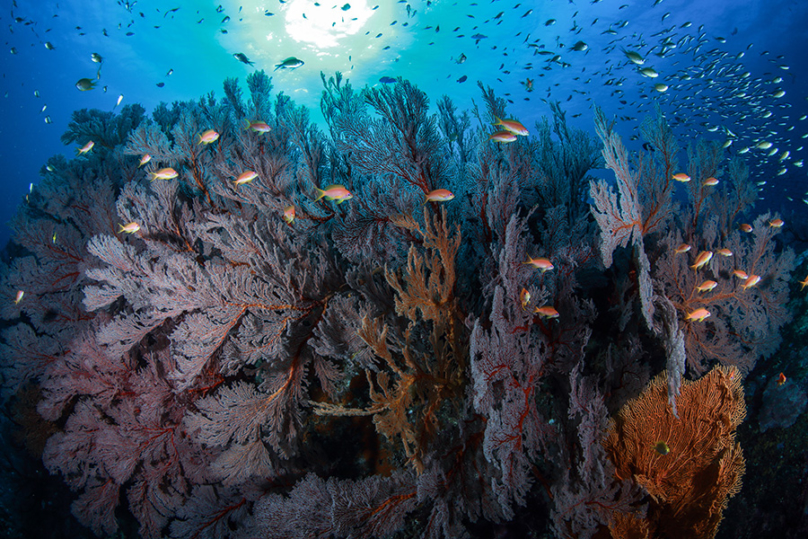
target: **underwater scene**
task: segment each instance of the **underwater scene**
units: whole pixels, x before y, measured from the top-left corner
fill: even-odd
[[[808,83],[808,3],[798,0],[238,0],[1,0],[0,175],[0,538],[287,538],[803,538],[808,536],[808,353]]]

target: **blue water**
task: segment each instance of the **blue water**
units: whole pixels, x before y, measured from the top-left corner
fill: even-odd
[[[81,1],[3,1],[0,16],[3,47],[0,110],[0,160],[3,164],[0,243],[9,238],[8,222],[47,158],[56,153],[76,155],[59,141],[73,111],[82,108],[113,110],[120,95],[123,104],[140,103],[150,110],[161,101],[194,100],[211,91],[223,98],[222,81],[229,76],[243,79],[256,68],[272,72],[281,60],[293,56],[305,61],[301,68],[273,72],[273,86],[312,110],[313,119],[322,121],[318,106],[322,87],[320,75],[342,71],[355,87],[380,84],[380,77],[405,77],[431,96],[433,105],[440,95],[449,94],[461,110],[480,102],[478,80],[513,102],[507,111],[528,126],[550,112],[545,100],[561,100],[571,125],[592,131],[592,103],[603,107],[607,114],[632,118],[617,125],[626,138],[658,101],[667,114],[679,116],[679,134],[720,139],[721,132],[708,132],[707,126],[728,127],[740,137],[732,149],[760,141],[763,128],[781,149],[790,149],[790,163],[805,158],[802,136],[808,133],[808,123],[798,119],[808,112],[805,86],[808,4],[797,1],[659,1],[604,0],[599,2],[553,0],[538,2],[498,1],[356,1],[348,3],[303,0],[247,2]],[[753,166],[760,164],[771,177],[762,193],[778,210],[783,205],[806,210],[805,170],[792,165],[779,177],[777,162],[762,163],[760,151],[748,155]],[[697,54],[672,48],[663,59],[652,54],[646,62],[660,74],[655,80],[640,75],[619,49],[660,52],[659,44],[669,36],[674,44],[687,35],[705,40]],[[694,75],[715,57],[699,59],[699,53],[719,51],[721,65],[740,66],[749,78]],[[81,92],[74,86],[80,78],[94,78],[101,65],[96,90]],[[742,98],[728,98],[741,82],[761,81]],[[670,86],[663,95],[652,88],[660,81]],[[241,52],[254,64],[250,67],[233,57]],[[736,114],[746,111],[757,117],[739,121]],[[679,78],[689,69],[696,70],[690,82]],[[580,40],[589,47],[584,51],[570,50]],[[781,99],[769,97],[779,88],[787,92]],[[103,64],[93,63],[91,53],[101,54]],[[771,118],[760,120],[761,110],[772,110]],[[533,79],[534,91],[525,90],[526,79]],[[707,119],[695,116],[708,110],[715,112]]]

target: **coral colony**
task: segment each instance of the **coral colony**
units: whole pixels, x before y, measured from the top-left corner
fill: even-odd
[[[737,492],[746,465],[734,431],[746,414],[741,383],[756,361],[773,355],[780,340],[794,255],[775,241],[783,222],[775,215],[750,213],[756,194],[742,160],[726,160],[720,143],[692,142],[683,153],[661,114],[644,122],[642,135],[652,150],[630,155],[604,113],[595,114],[599,143],[566,125],[561,109],[529,130],[507,117],[504,101],[480,84],[484,109],[460,114],[446,96],[430,116],[427,96],[407,81],[356,91],[339,75],[323,79],[322,111],[329,131],[324,133],[283,93],[271,98],[272,82],[261,70],[246,78],[250,94],[244,97],[235,79],[225,81],[225,98],[158,106],[149,119],[140,105],[124,106],[119,113],[77,110],[62,141],[83,148],[75,159],[52,158],[15,220],[14,256],[3,270],[3,399],[25,403],[42,417],[24,422],[28,438],[47,437],[40,458],[74,490],[73,514],[100,536],[136,521],[141,537],[382,537],[404,530],[411,537],[459,537],[499,526],[541,530],[547,521],[557,537],[713,537],[730,496]],[[606,166],[610,179],[595,180],[588,172]]]

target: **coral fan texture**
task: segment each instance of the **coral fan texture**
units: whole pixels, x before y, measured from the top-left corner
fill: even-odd
[[[339,74],[323,79],[324,132],[284,94],[273,95],[270,78],[260,71],[248,76],[246,96],[236,80],[226,80],[224,97],[158,106],[150,117],[136,104],[117,113],[78,110],[63,141],[95,144],[91,153],[72,159],[53,157],[13,223],[15,234],[2,274],[2,399],[45,419],[22,422],[30,439],[47,439],[40,457],[75,492],[72,513],[100,536],[136,522],[142,537],[382,537],[404,530],[420,537],[490,536],[493,527],[551,528],[561,537],[583,537],[629,529],[655,530],[662,512],[702,503],[700,490],[678,489],[675,502],[627,448],[648,453],[645,442],[615,435],[641,431],[650,418],[631,403],[609,435],[609,418],[667,365],[667,374],[652,383],[654,417],[698,433],[698,445],[673,428],[667,438],[672,453],[653,462],[704,462],[727,477],[720,494],[731,495],[744,463],[730,431],[743,416],[738,404],[728,412],[723,400],[738,397],[740,378],[778,347],[793,253],[779,245],[772,215],[750,214],[755,192],[741,160],[725,161],[721,146],[701,141],[687,148],[687,166],[679,168],[679,146],[661,115],[646,121],[642,134],[655,151],[629,155],[612,123],[597,113],[599,142],[567,125],[560,106],[511,145],[487,140],[495,117],[506,118],[505,102],[481,84],[482,108],[460,113],[446,96],[431,115],[427,96],[407,81],[357,91]],[[447,202],[424,202],[434,189],[449,189],[455,198]],[[696,427],[691,422],[696,387],[704,400]],[[615,173],[609,180],[594,180],[588,171],[605,166]],[[716,364],[738,369],[716,369],[691,387],[682,379],[701,376]],[[694,180],[684,187],[670,179],[683,169]],[[716,254],[702,267],[694,261],[702,251]],[[200,137],[214,129],[220,138],[206,145]],[[553,269],[525,262],[546,257]]]

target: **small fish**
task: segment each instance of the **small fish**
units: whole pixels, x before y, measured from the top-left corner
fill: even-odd
[[[703,181],[702,185],[706,187],[709,186],[714,186],[719,184],[719,180],[713,177],[709,177]]]
[[[156,85],[158,88],[163,88],[165,85],[165,83],[164,82],[160,82],[156,83]]]
[[[279,69],[295,69],[305,64],[304,62],[294,57],[285,58],[281,63],[277,64],[274,71],[276,71]]]
[[[640,54],[636,52],[623,49],[623,53],[633,64],[640,65],[644,64],[645,60]]]
[[[727,257],[733,256],[733,252],[729,249],[725,248],[721,248],[716,251],[720,256]]]
[[[711,315],[711,313],[707,309],[703,308],[699,308],[689,313],[685,318],[688,321],[694,321],[699,322],[703,321]]]
[[[743,289],[746,290],[757,285],[761,281],[761,276],[752,274],[747,277],[742,286]]]
[[[386,84],[396,83],[396,79],[392,77],[386,76],[384,76],[379,79],[379,82]]]
[[[327,200],[336,200],[338,205],[339,204],[354,197],[343,185],[328,185],[325,190],[316,189],[318,196],[315,198],[315,202],[323,198]]]
[[[531,92],[534,91],[534,82],[531,78],[527,78],[525,82],[523,83],[527,92]]]
[[[683,243],[676,248],[675,251],[676,254],[680,254],[688,252],[691,250],[691,246],[689,244]]]
[[[653,68],[649,67],[644,67],[646,68],[640,68],[639,71],[643,76],[651,78],[655,78],[659,76],[658,72],[656,72]]]
[[[784,226],[784,221],[781,219],[777,218],[770,221],[769,222],[769,226],[772,228],[780,228]]]
[[[807,275],[803,281],[799,281],[799,283],[801,286],[800,290],[802,291],[807,285],[808,287],[808,277]]]
[[[150,181],[161,180],[169,180],[178,177],[178,173],[172,168],[168,167],[157,170],[159,171],[149,173]]]
[[[571,48],[572,51],[580,52],[585,51],[589,48],[587,44],[586,43],[582,41],[577,41]]]
[[[49,42],[45,42],[44,45],[47,50],[55,50],[55,47]]]
[[[461,64],[465,62],[467,59],[466,55],[462,53],[461,54],[455,61],[457,64]]]
[[[718,282],[711,280],[707,280],[702,283],[696,287],[696,290],[700,292],[707,292],[713,290],[717,286]]]
[[[144,154],[141,158],[139,162],[138,168],[140,168],[151,160],[151,156],[148,154]]]
[[[523,136],[527,136],[529,133],[527,129],[519,122],[516,120],[502,120],[495,116],[496,122],[492,125],[497,125],[501,126],[508,131],[516,135]]]
[[[549,259],[544,257],[532,258],[528,257],[528,260],[524,264],[531,265],[538,269],[543,273],[554,269],[553,265]]]
[[[210,129],[199,135],[199,139],[198,144],[210,144],[216,141],[220,137],[219,133],[212,129]]]
[[[519,295],[520,303],[523,310],[526,310],[526,308],[530,301],[531,297],[531,296],[528,290],[524,288],[522,288]]]
[[[745,280],[749,277],[747,273],[742,270],[740,270],[736,269],[731,272],[734,276],[740,279]]]
[[[552,306],[543,306],[541,307],[537,307],[534,309],[534,313],[539,315],[541,318],[548,319],[556,319],[560,316],[558,311]]]
[[[505,143],[509,143],[515,141],[517,137],[514,133],[506,130],[495,132],[489,135],[488,140],[493,140],[496,142]]]
[[[658,83],[654,85],[654,89],[659,92],[662,93],[666,92],[669,88],[669,86],[663,83]]]
[[[18,290],[15,297],[14,304],[17,305],[21,302],[24,296],[25,292],[22,290]]]
[[[712,258],[713,254],[711,251],[701,251],[697,257],[694,264],[691,267],[692,269],[697,270],[701,268],[707,264]]]
[[[443,202],[452,200],[454,197],[453,193],[445,189],[436,189],[426,194],[424,202]]]
[[[245,129],[249,129],[255,132],[264,134],[270,131],[271,127],[263,121],[251,121],[245,120],[246,124]]]
[[[122,94],[120,94],[117,100],[116,105],[112,108],[115,108],[120,105],[124,97],[124,95]]]
[[[753,227],[749,224],[747,223],[743,223],[739,225],[739,230],[740,230],[745,233],[750,233],[753,231]]]
[[[465,74],[458,79],[457,80],[458,83],[462,83],[466,81],[468,77]]]
[[[658,454],[663,456],[670,453],[670,449],[667,443],[663,441],[660,441],[655,444],[652,447]]]
[[[75,84],[76,88],[81,91],[87,91],[95,89],[96,83],[94,80],[86,78],[82,78]]]
[[[234,53],[233,55],[236,59],[245,64],[248,65],[252,66],[253,62],[249,60],[247,56],[245,54],[241,53]]]
[[[141,227],[137,222],[131,222],[125,225],[119,223],[119,228],[118,233],[122,233],[133,234],[139,231]]]
[[[253,171],[245,171],[237,177],[234,182],[236,186],[242,185],[248,183],[252,181],[258,177],[257,173]]]
[[[288,205],[284,210],[282,217],[285,222],[290,225],[292,224],[295,218],[295,207],[292,205]]]
[[[94,146],[94,142],[92,141],[88,141],[84,146],[77,150],[77,155],[82,155],[88,153]]]
[[[773,144],[767,141],[763,141],[756,144],[756,148],[764,150],[768,150],[768,149],[772,148]]]
[[[782,386],[786,383],[787,379],[785,375],[781,372],[778,377],[777,382],[777,384],[778,386]]]
[[[677,173],[672,176],[673,179],[679,182],[684,182],[682,183],[688,182],[692,179],[691,178],[688,174],[682,172],[678,173]]]
[[[348,11],[351,7],[352,6],[348,3],[345,3],[340,9],[343,11]],[[409,5],[408,6],[409,8]]]
[[[93,62],[101,64],[103,61],[103,59],[101,55],[97,53],[93,52],[92,54],[91,52],[91,59]]]

